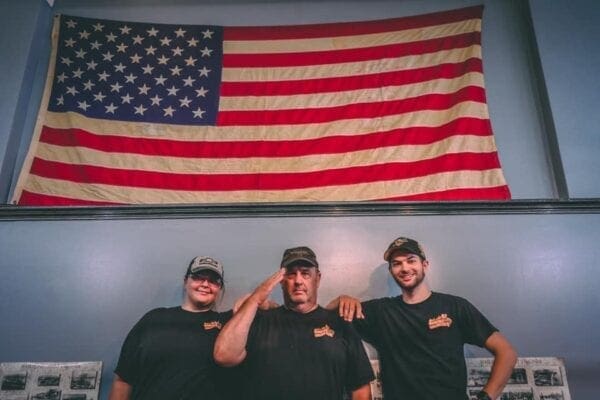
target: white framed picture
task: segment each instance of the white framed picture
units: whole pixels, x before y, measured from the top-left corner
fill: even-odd
[[[98,361],[88,362],[10,362],[0,363],[0,400],[97,400],[98,397],[102,367],[102,362]]]

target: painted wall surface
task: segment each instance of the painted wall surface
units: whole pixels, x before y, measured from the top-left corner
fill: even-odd
[[[276,269],[284,248],[301,244],[310,245],[317,251],[324,273],[320,295],[322,304],[341,292],[367,298],[398,294],[381,257],[386,245],[398,235],[410,235],[424,242],[431,262],[430,284],[437,290],[460,295],[472,301],[508,336],[522,356],[564,356],[573,399],[596,400],[599,371],[600,287],[596,273],[599,255],[600,215],[476,215],[471,216],[201,219],[181,219],[31,222],[27,221],[0,221],[0,361],[56,361],[103,360],[104,368],[101,398],[106,399],[118,353],[126,333],[142,314],[154,307],[176,305],[181,301],[183,272],[191,257],[200,254],[212,255],[225,263],[227,287],[222,309],[229,308],[237,297],[248,291]],[[520,1],[489,0],[485,3],[483,45],[488,103],[503,167],[514,198],[549,198],[555,195],[543,146],[543,135],[533,81]],[[598,104],[595,71],[587,62],[596,63],[596,41],[588,37],[598,28],[584,17],[598,14],[585,1],[553,0],[553,9],[546,9],[541,1],[532,0],[533,15],[571,191],[577,196],[598,197],[597,160],[591,156],[598,147],[594,126],[578,112],[597,118],[596,110],[585,108]],[[166,7],[161,1],[57,0],[52,11],[123,20],[237,25],[362,20],[417,14],[473,5],[480,1],[443,0],[283,2],[213,1],[198,2],[178,0]],[[22,162],[32,130],[47,68],[50,16],[45,0],[0,1],[1,37],[0,144],[1,186],[13,172],[3,166]],[[579,63],[559,62],[561,52],[588,55]],[[583,81],[562,82],[567,74]],[[477,349],[468,348],[467,355],[482,355]],[[581,31],[574,28],[582,17]]]
[[[523,2],[499,0],[483,1],[485,7],[483,25],[483,60],[489,109],[500,158],[509,185],[514,199],[551,198],[556,196],[546,154],[542,128],[538,113],[537,89],[533,83],[530,58],[532,53],[528,41],[523,39],[528,31],[523,15]],[[379,19],[399,16],[414,15],[481,4],[478,0],[430,0],[426,2],[414,0],[396,1],[324,1],[320,2],[282,1],[258,2],[240,0],[223,2],[180,0],[173,5],[157,1],[125,0],[121,1],[101,0],[78,1],[64,0],[55,2],[52,12],[110,19],[190,24],[208,23],[222,25],[246,25],[291,24]],[[45,79],[48,53],[40,52],[39,67],[31,77],[34,91],[30,105],[25,114],[25,124],[20,145],[11,150],[17,157],[13,180],[16,180],[29,145]],[[44,30],[34,38],[41,48],[49,49],[49,19]]]
[[[36,0],[23,0],[21,1],[0,1],[0,146],[0,202],[4,203],[11,186],[11,180],[15,173],[15,165],[18,161],[18,150],[22,140],[22,136],[30,137],[33,127],[32,120],[36,118],[34,113],[28,120],[28,109],[35,104],[36,112],[39,101],[31,97],[40,97],[38,90],[35,96],[31,96],[34,91],[32,85],[38,63],[46,63],[48,58],[47,47],[42,50],[39,36],[44,29],[50,16],[50,9],[47,3]]]
[[[127,332],[143,313],[154,307],[179,305],[182,297],[182,279],[189,260],[198,254],[211,255],[225,264],[226,292],[220,309],[228,309],[236,298],[250,290],[277,269],[284,249],[298,245],[309,245],[317,252],[323,275],[319,299],[324,304],[342,291],[365,299],[399,294],[389,276],[382,255],[389,242],[399,235],[409,235],[423,242],[431,265],[428,281],[435,290],[461,295],[476,304],[513,343],[521,356],[564,356],[573,399],[595,400],[597,396],[597,377],[599,373],[600,320],[597,311],[600,307],[597,267],[600,251],[596,239],[600,233],[600,215],[583,215],[459,216],[274,218],[107,221],[7,222],[0,223],[0,292],[2,296],[0,303],[0,352],[2,361],[64,361],[103,360],[104,368],[101,397],[106,398],[121,344]],[[486,354],[475,348],[467,348],[467,355],[476,356]],[[276,287],[274,300],[281,302],[281,291]]]
[[[541,0],[530,0],[531,6],[534,17],[534,26],[548,88],[568,185],[571,197],[576,198],[586,198],[600,197],[600,179],[597,179],[597,171],[600,171],[600,158],[597,153],[600,148],[600,116],[598,109],[600,102],[600,81],[598,77],[600,66],[600,3],[593,0],[564,0],[548,2]],[[591,170],[596,176],[590,176]]]

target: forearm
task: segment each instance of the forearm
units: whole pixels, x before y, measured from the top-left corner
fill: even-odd
[[[492,399],[496,399],[501,393],[512,373],[516,360],[516,355],[504,354],[495,357],[492,367],[490,377],[483,389]]]
[[[246,347],[249,331],[259,306],[259,304],[251,295],[246,300],[223,328],[217,337],[214,348],[214,358],[217,364],[224,366],[234,366],[239,364],[246,358]]]
[[[249,331],[258,309],[261,305],[267,301],[272,289],[282,280],[285,269],[281,268],[259,285],[245,301],[227,324],[223,328],[219,334],[215,343],[213,354],[215,360],[219,365],[226,366],[234,366],[239,364],[246,358],[246,347]]]
[[[517,356],[516,352],[509,342],[497,332],[492,335],[500,335],[501,340],[496,339],[496,343],[493,349],[489,349],[494,355],[494,361],[491,370],[490,377],[483,389],[492,399],[496,399],[501,393],[511,375],[517,360]]]
[[[352,392],[352,400],[371,400],[371,389],[370,384],[364,384],[366,385],[360,387]]]
[[[115,373],[112,386],[109,395],[108,400],[129,400],[131,392],[132,386],[123,380],[117,375]]]
[[[332,311],[336,311],[339,309],[340,299],[340,295],[329,302],[324,308]]]

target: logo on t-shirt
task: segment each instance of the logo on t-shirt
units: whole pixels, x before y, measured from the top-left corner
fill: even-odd
[[[429,328],[431,330],[440,328],[445,327],[450,327],[453,321],[452,320],[448,315],[444,313],[434,318],[430,318],[428,322]]]
[[[220,321],[211,321],[209,322],[204,322],[204,329],[207,330],[216,329],[220,330],[222,327],[222,325]]]
[[[314,337],[318,338],[323,336],[334,337],[335,333],[335,331],[326,324],[322,327],[314,329]]]

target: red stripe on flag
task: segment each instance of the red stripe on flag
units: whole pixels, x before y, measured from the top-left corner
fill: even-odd
[[[35,158],[32,164],[31,173],[43,177],[77,182],[106,184],[120,186],[154,188],[170,190],[209,191],[253,190],[275,190],[298,189],[311,187],[335,186],[371,182],[414,178],[442,172],[462,170],[486,170],[500,167],[496,153],[459,153],[444,155],[436,158],[408,163],[391,163],[359,167],[342,168],[315,172],[287,173],[231,174],[180,174],[121,169],[61,163]]]
[[[414,16],[389,19],[385,20],[351,22],[284,26],[224,27],[224,40],[263,40],[302,39],[323,37],[324,33],[329,37],[347,36],[378,33],[419,28],[482,17],[483,6],[475,6],[466,8]]]
[[[368,103],[359,103],[333,107],[276,110],[220,111],[217,117],[217,125],[222,126],[285,125],[317,123],[322,123],[343,120],[380,117],[392,115],[398,115],[414,111],[429,110],[441,110],[448,109],[461,102],[470,101],[485,103],[485,92],[483,88],[475,86],[469,86],[449,94],[429,94],[406,99]]]
[[[470,32],[464,34],[414,42],[370,47],[366,48],[317,51],[307,51],[294,53],[236,54],[227,53],[223,55],[223,68],[236,68],[302,66],[332,64],[366,61],[389,58],[396,58],[411,55],[425,54],[444,50],[468,47],[475,44],[480,44],[481,40],[480,32]]]
[[[36,193],[24,190],[19,200],[19,205],[24,206],[64,206],[101,205],[118,205],[122,203],[85,200],[80,199],[76,199],[60,196],[55,196]]]
[[[492,136],[489,120],[472,118],[461,118],[437,127],[415,127],[356,135],[340,135],[329,137],[301,140],[261,141],[229,141],[219,142],[197,141],[182,141],[161,139],[136,138],[111,135],[98,135],[79,129],[60,129],[44,127],[40,137],[40,142],[63,147],[80,147],[113,153],[126,153],[155,156],[197,158],[224,158],[275,157],[291,157],[315,154],[336,154],[392,146],[430,144],[454,136],[463,135]]]
[[[402,85],[439,79],[450,79],[458,77],[470,72],[482,72],[482,63],[480,58],[471,58],[462,63],[451,63],[422,68],[356,76],[347,76],[317,79],[258,82],[253,81],[247,82],[222,82],[220,92],[221,97],[226,96],[258,96],[285,95],[334,92]]]

